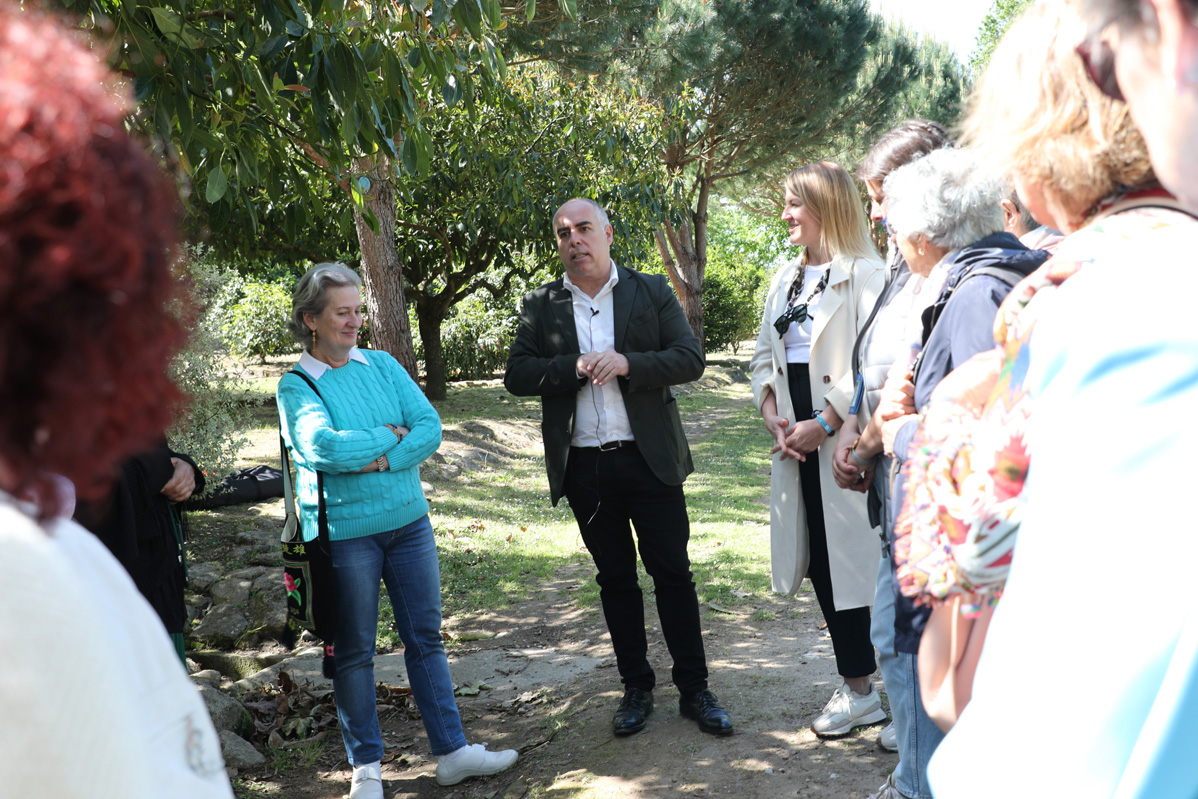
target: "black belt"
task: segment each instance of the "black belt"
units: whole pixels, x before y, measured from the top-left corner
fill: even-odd
[[[636,446],[635,440],[614,440],[601,444],[596,447],[574,447],[575,449],[586,450],[593,450],[601,452],[609,452],[627,448],[632,448]]]

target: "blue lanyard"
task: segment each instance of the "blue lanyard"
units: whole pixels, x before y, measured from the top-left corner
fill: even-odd
[[[863,399],[864,391],[864,382],[862,373],[855,374],[855,386],[853,398],[849,408],[849,415],[856,415],[858,412]]]

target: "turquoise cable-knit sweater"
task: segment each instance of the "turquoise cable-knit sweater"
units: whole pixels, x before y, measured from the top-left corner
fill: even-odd
[[[286,373],[278,384],[277,397],[282,433],[297,468],[297,500],[304,540],[311,540],[318,536],[316,470],[323,471],[330,539],[339,541],[398,529],[426,515],[429,507],[420,484],[418,465],[434,453],[441,443],[440,417],[402,366],[386,352],[363,350],[368,364],[352,360],[340,368],[329,368],[316,381],[323,403],[301,377]],[[357,473],[381,455],[387,455],[389,470],[382,472]],[[409,428],[410,432],[399,442],[387,423]]]

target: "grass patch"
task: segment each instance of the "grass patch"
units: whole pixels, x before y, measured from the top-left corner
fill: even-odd
[[[502,466],[477,470],[438,485],[430,500],[441,557],[444,614],[464,620],[525,601],[530,587],[543,583],[561,569],[578,563],[590,567],[576,524],[564,500],[555,510],[550,506],[540,437]],[[704,428],[690,436],[696,470],[685,483],[691,526],[690,553],[700,600],[731,607],[768,590],[769,558],[768,511],[769,476],[768,441],[744,383],[690,393],[678,399],[683,422],[692,421]],[[510,397],[497,382],[451,386],[447,399],[436,404],[445,428],[500,422],[527,424],[540,419],[539,399]],[[580,607],[598,607],[598,586],[588,577],[572,595]],[[385,624],[380,625],[380,644],[393,641],[393,634],[383,635]],[[642,583],[651,586],[641,566]]]
[[[430,512],[441,557],[443,612],[450,624],[458,628],[492,612],[516,606],[565,567],[586,566],[573,597],[580,608],[598,608],[598,588],[576,524],[566,502],[550,505],[539,431],[540,399],[512,397],[497,380],[450,385],[446,399],[435,403],[449,441],[477,435],[509,455],[445,480],[424,469],[425,478],[431,483]],[[748,383],[741,382],[686,391],[677,399],[690,442],[696,469],[685,484],[691,527],[690,554],[700,601],[731,608],[759,597],[769,591],[769,442],[752,403]],[[240,531],[279,528],[283,519],[280,501],[190,514],[194,534],[219,560],[233,553],[234,547],[215,547]],[[251,445],[240,454],[239,468],[260,463],[278,465],[277,413],[272,398],[277,377],[293,359],[274,364],[250,378],[264,402],[252,409]],[[381,652],[398,648],[389,602],[382,601],[377,641]],[[641,566],[642,584],[652,587]]]

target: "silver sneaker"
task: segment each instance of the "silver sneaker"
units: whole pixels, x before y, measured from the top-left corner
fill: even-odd
[[[899,792],[893,783],[893,774],[882,787],[880,787],[878,791],[871,795],[868,799],[909,799]]]
[[[896,730],[893,721],[880,731],[877,740],[878,746],[887,751],[894,753],[898,751]]]
[[[825,737],[834,737],[848,734],[853,728],[877,723],[885,720],[887,716],[882,707],[881,698],[871,685],[870,692],[867,696],[858,696],[845,683],[834,693],[821,714],[812,723],[811,728],[817,735]]]

